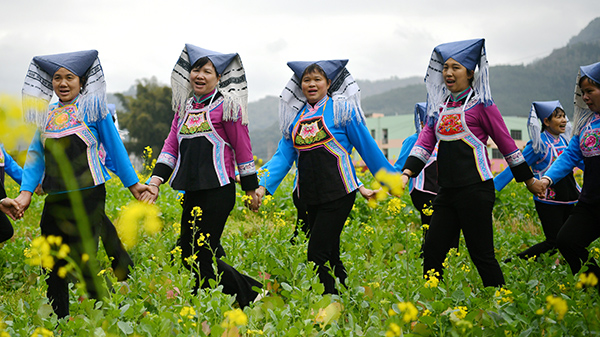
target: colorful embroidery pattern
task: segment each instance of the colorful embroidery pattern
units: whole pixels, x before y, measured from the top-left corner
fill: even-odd
[[[449,136],[459,134],[465,130],[462,124],[461,114],[445,114],[441,116],[441,118],[438,127],[438,132],[442,135]]]
[[[238,165],[238,170],[241,177],[247,176],[255,173],[256,171],[255,165],[254,161],[249,161],[251,162],[243,163]]]
[[[311,119],[300,121],[294,131],[294,143],[296,148],[302,149],[321,145],[331,140],[333,137],[324,125],[322,117],[320,116]]]
[[[600,129],[590,129],[592,130],[587,130],[581,135],[580,142],[580,146],[582,153],[584,157],[591,157],[600,155]]]
[[[161,163],[166,165],[170,167],[170,168],[174,168],[176,164],[177,160],[176,156],[170,154],[162,151],[157,160],[157,163]]]
[[[510,167],[514,167],[521,164],[521,163],[525,162],[525,159],[520,150],[517,150],[512,153],[505,156],[505,159],[509,166]]]
[[[425,163],[427,163],[431,155],[426,149],[420,146],[414,146],[410,152],[410,156],[414,156],[416,157]]]
[[[54,132],[63,130],[71,128],[82,123],[76,119],[77,107],[74,105],[68,105],[66,106],[57,108],[51,111],[49,120],[46,126],[46,132]]]
[[[0,148],[0,167],[4,166],[5,164],[5,159],[3,151]]]
[[[187,117],[180,130],[180,134],[190,134],[210,132],[212,131],[211,127],[208,121],[206,116],[206,112],[202,112],[194,114],[190,113]]]

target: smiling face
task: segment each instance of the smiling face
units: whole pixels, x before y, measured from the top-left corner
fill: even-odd
[[[446,86],[450,92],[455,93],[459,93],[463,91],[469,87],[472,79],[473,79],[473,71],[469,70],[458,62],[451,58],[449,58],[444,64],[442,73]]]
[[[65,68],[59,68],[54,74],[52,80],[53,90],[57,95],[60,101],[64,102],[68,102],[73,100],[80,92],[81,88],[81,84],[80,77]]]
[[[318,102],[324,97],[326,96],[331,83],[331,81],[323,74],[316,70],[311,72],[305,73],[302,78],[302,91],[307,100],[309,104],[313,105]]]
[[[190,83],[194,92],[198,96],[202,96],[207,94],[213,91],[217,85],[219,81],[220,77],[217,72],[212,62],[208,61],[207,63],[202,66],[193,68],[190,72]]]
[[[545,130],[554,136],[558,136],[566,131],[567,119],[565,113],[561,108],[555,109],[550,117],[544,119],[543,122],[545,126]]]
[[[583,78],[580,83],[580,87],[583,95],[582,94],[583,101],[587,104],[589,109],[594,112],[600,113],[600,89],[597,84],[594,83],[587,78]]]

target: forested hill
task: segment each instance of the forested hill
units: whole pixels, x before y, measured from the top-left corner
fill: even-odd
[[[535,100],[560,100],[569,116],[573,114],[573,94],[575,81],[579,66],[594,63],[600,61],[600,18],[596,18],[576,36],[572,37],[566,47],[553,50],[551,54],[528,65],[506,65],[494,66],[490,68],[490,83],[494,99],[503,115],[522,116],[528,116],[531,102]],[[387,115],[412,113],[415,102],[426,100],[426,93],[424,84],[418,84],[396,89],[377,95],[370,96],[363,99],[362,105],[366,113],[382,113]]]

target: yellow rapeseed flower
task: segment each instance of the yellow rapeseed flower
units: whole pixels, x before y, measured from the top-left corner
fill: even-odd
[[[400,327],[395,323],[391,322],[389,326],[387,331],[385,335],[387,337],[398,337],[402,335],[402,331]]]
[[[31,336],[32,337],[47,337],[54,336],[52,331],[46,329],[42,327],[39,327],[35,329]]]
[[[548,310],[552,310],[557,314],[557,318],[558,320],[562,320],[567,312],[568,311],[568,307],[567,302],[563,299],[562,298],[551,295],[550,295],[546,297],[547,304],[546,307]]]
[[[238,308],[239,309],[230,310],[225,312],[224,315],[225,318],[221,324],[222,327],[227,328],[231,328],[237,326],[243,326],[247,325],[248,321],[248,317],[247,316],[242,310]]]
[[[188,306],[184,306],[181,310],[180,312],[180,316],[185,317],[186,317],[189,319],[193,319],[196,314],[196,313],[193,307]]]
[[[390,216],[395,216],[401,213],[402,212],[402,208],[404,204],[402,202],[399,198],[392,198],[388,203],[386,211]]]
[[[393,195],[397,196],[401,196],[404,191],[404,187],[402,183],[401,174],[397,172],[389,172],[381,168],[375,175],[375,177],[378,181],[383,183],[389,190]]]
[[[598,283],[598,279],[594,273],[581,273],[579,276],[579,280],[576,286],[577,289],[581,289],[585,287],[593,287],[597,285]]]
[[[138,238],[138,232],[139,228],[144,228],[145,232],[153,235],[160,231],[162,227],[162,223],[159,217],[159,211],[158,206],[136,201],[132,201],[128,206],[122,208],[122,212],[116,226],[121,239],[126,248],[131,248],[137,244]]]
[[[24,121],[22,110],[22,99],[17,97],[1,94],[0,97],[0,135],[2,135],[2,142],[6,150],[9,151],[16,149],[18,145],[24,142],[29,142],[33,136],[36,130],[35,126]],[[47,104],[41,100],[38,100],[33,103],[42,107]],[[23,162],[25,158],[14,158],[18,161]],[[23,156],[25,156],[26,152],[23,152]]]
[[[454,311],[450,314],[459,320],[461,320],[465,318],[468,312],[467,307],[465,306],[458,306],[453,309]]]
[[[417,319],[418,317],[418,309],[410,302],[401,302],[396,304],[402,314],[402,320],[406,323],[408,323]]]

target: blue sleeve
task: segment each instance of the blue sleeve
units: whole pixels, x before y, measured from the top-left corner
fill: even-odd
[[[579,135],[572,138],[567,148],[558,158],[552,165],[545,175],[551,179],[553,184],[555,184],[563,178],[573,170],[575,166],[579,165],[582,162],[583,158],[579,144]]]
[[[353,119],[351,122],[346,125],[346,131],[349,141],[356,149],[373,175],[374,175],[382,169],[384,169],[391,173],[397,171],[385,157],[375,141],[372,137],[366,125]]]
[[[35,134],[31,143],[28,149],[26,162],[23,169],[21,187],[21,191],[28,191],[33,193],[43,177],[45,166],[44,149],[41,141],[39,129]]]
[[[291,168],[293,164],[297,159],[297,153],[294,147],[291,139],[286,139],[282,137],[279,143],[276,151],[272,158],[262,167],[266,169],[260,178],[259,185],[264,186],[270,194],[274,193]]]
[[[394,167],[397,171],[401,171],[412,149],[418,138],[418,134],[414,134],[408,137],[403,141],[399,156],[395,164],[394,163]]]
[[[21,186],[23,170],[18,164],[5,150],[3,146],[1,146],[3,153],[4,151],[5,165],[5,172],[16,182]]]
[[[112,119],[109,115],[107,117],[97,122],[97,127],[100,141],[104,146],[108,158],[110,158],[110,166],[112,166],[111,170],[120,178],[124,186],[129,187],[140,181],[131,163],[127,152]]]

